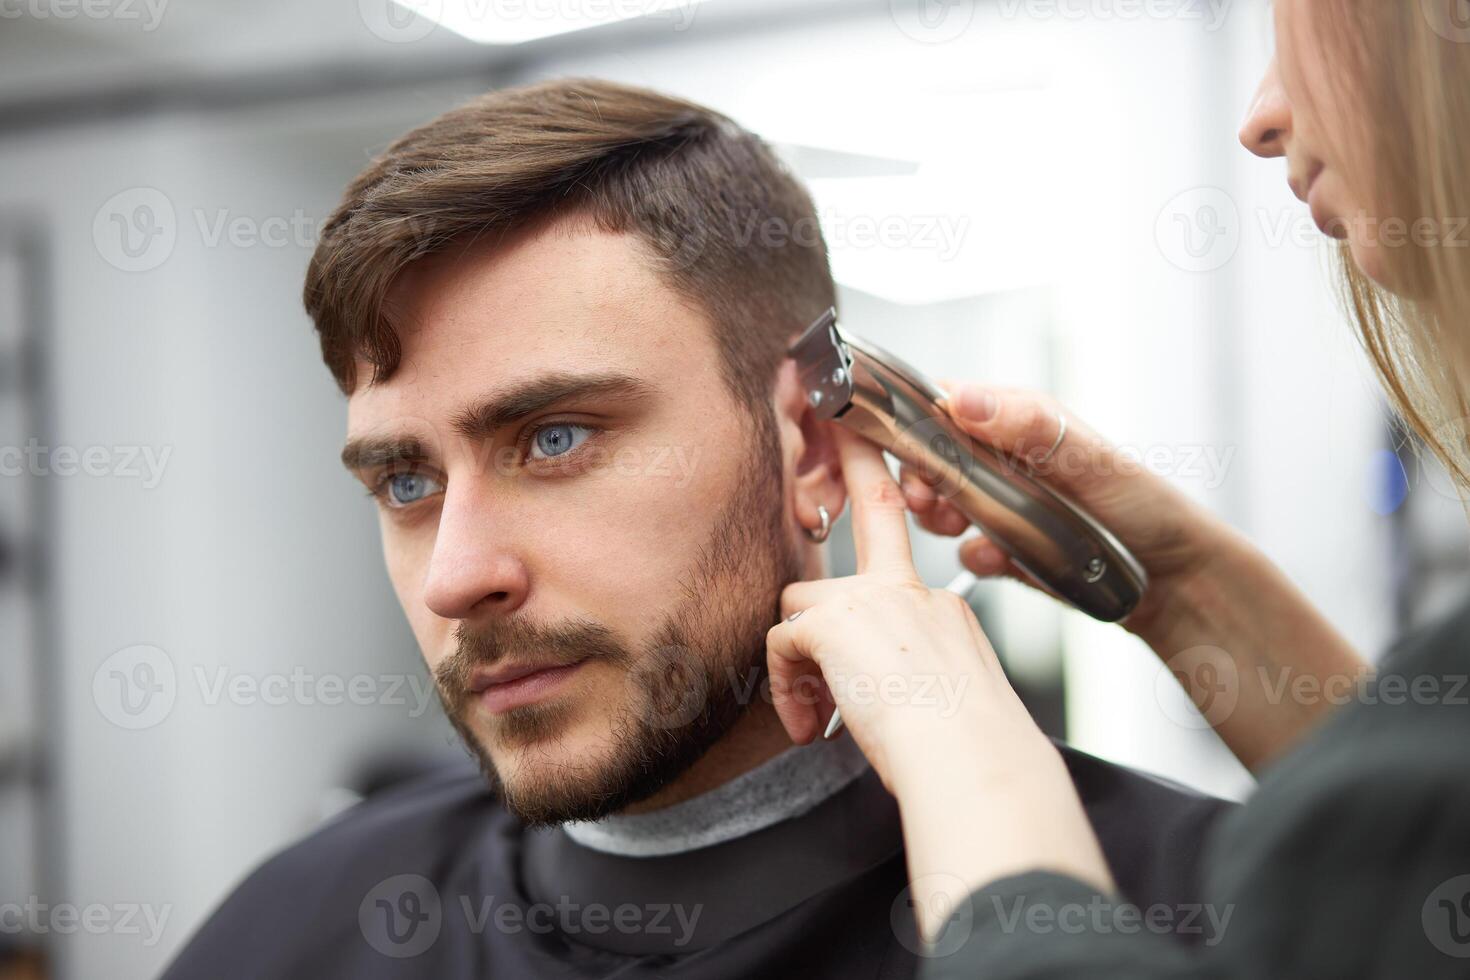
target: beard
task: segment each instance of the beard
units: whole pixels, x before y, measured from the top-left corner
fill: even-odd
[[[652,633],[640,654],[627,650],[608,627],[585,618],[552,628],[512,618],[470,630],[462,621],[456,631],[457,649],[435,669],[436,688],[448,717],[509,811],[529,826],[546,826],[574,820],[597,820],[650,797],[693,766],[747,711],[767,680],[765,635],[780,620],[780,592],[802,575],[801,561],[784,518],[782,455],[774,414],[768,405],[747,416],[753,434],[735,486],[691,572],[681,582],[682,600]],[[555,760],[552,752],[539,765],[536,756],[555,744],[577,711],[577,704],[561,701],[523,705],[495,717],[495,733],[500,744],[526,747],[525,759],[514,773],[502,773],[468,720],[478,700],[468,686],[474,668],[532,656],[549,667],[597,661],[627,674],[629,699],[610,730],[611,757],[578,765]]]

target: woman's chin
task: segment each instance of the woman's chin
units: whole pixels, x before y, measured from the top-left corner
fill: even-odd
[[[1400,289],[1391,281],[1384,261],[1382,246],[1378,244],[1364,243],[1350,238],[1346,243],[1351,261],[1358,270],[1376,285],[1391,293],[1400,294]]]

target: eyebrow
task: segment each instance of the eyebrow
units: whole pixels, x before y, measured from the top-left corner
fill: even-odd
[[[488,439],[498,430],[563,401],[585,397],[626,401],[643,400],[657,393],[658,387],[644,380],[624,373],[600,373],[586,374],[556,372],[514,384],[502,392],[456,413],[451,422],[456,432],[469,439]],[[348,470],[360,470],[402,462],[423,462],[429,454],[421,440],[413,436],[391,437],[365,436],[349,440],[341,452],[342,463]]]

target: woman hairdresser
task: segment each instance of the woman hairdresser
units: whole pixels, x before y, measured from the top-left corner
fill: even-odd
[[[1375,674],[1261,552],[1159,478],[1137,470],[1120,475],[1109,444],[1064,410],[1034,394],[949,382],[952,412],[976,438],[1029,460],[1114,530],[1148,568],[1151,591],[1124,624],[1185,679],[1223,671],[1238,685],[1238,703],[1214,727],[1260,781],[1252,800],[1217,826],[1205,859],[1206,897],[1224,930],[1209,943],[1189,947],[1113,910],[1111,876],[1059,756],[1018,701],[969,607],[950,593],[927,588],[914,572],[904,520],[906,507],[932,532],[959,534],[966,521],[908,472],[895,485],[875,448],[837,429],[857,545],[857,575],[790,585],[783,597],[784,620],[768,634],[773,689],[784,724],[798,743],[816,738],[825,720],[816,705],[785,693],[802,675],[969,674],[968,694],[956,713],[844,697],[844,685],[830,685],[847,725],[900,803],[916,914],[933,947],[920,972],[924,978],[1395,978],[1470,975],[1470,714],[1462,684],[1470,668],[1470,615],[1401,644]],[[1289,183],[1325,232],[1339,239],[1350,310],[1395,408],[1463,486],[1470,486],[1470,450],[1461,423],[1470,417],[1470,248],[1464,247],[1470,194],[1470,34],[1452,19],[1457,0],[1276,0],[1277,55],[1240,135],[1257,156],[1286,158]],[[1016,573],[995,545],[977,537],[961,546],[964,565],[982,576]],[[1277,698],[1280,677],[1305,677],[1353,698]],[[1212,689],[1202,684],[1190,693],[1205,711]],[[1389,218],[1414,232],[1390,241]]]

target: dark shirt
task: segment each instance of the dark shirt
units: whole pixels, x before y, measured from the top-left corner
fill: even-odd
[[[630,858],[584,848],[558,828],[528,830],[499,805],[478,773],[457,770],[375,796],[265,863],[232,893],[165,972],[166,979],[295,978],[497,977],[742,978],[751,977],[912,978],[919,964],[897,807],[872,769],[810,811],[743,837],[675,855]],[[1228,804],[1063,747],[1064,756],[1123,891],[1142,902],[1195,900],[1197,851],[1207,829]]]
[[[1470,976],[1470,650],[1469,607],[1435,628],[1415,634],[1384,659],[1375,678],[1361,687],[1331,691],[1332,704],[1351,698],[1330,720],[1264,775],[1251,802],[1224,817],[1209,836],[1204,863],[1204,902],[1224,928],[1190,949],[1162,939],[1123,913],[1117,901],[1070,877],[1040,872],[1011,876],[981,888],[956,908],[920,973],[924,980],[1019,980],[1025,978],[1276,980],[1310,978],[1406,980]],[[1308,685],[1297,696],[1317,696]]]

